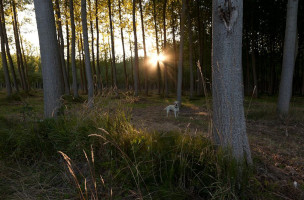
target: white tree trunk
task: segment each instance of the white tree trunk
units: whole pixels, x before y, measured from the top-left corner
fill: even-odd
[[[36,15],[37,26],[39,38],[40,49],[42,70],[43,81],[44,101],[44,114],[45,118],[56,117],[61,106],[60,98],[62,93],[62,77],[61,68],[58,45],[56,34],[55,22],[52,1],[48,1],[34,0],[35,11]]]
[[[243,0],[214,0],[212,7],[213,12],[212,23],[212,34],[213,38],[212,43],[212,72],[213,106],[213,137],[216,144],[226,148],[231,148],[234,157],[239,161],[241,161],[245,158],[248,163],[252,163],[250,149],[246,132],[246,128],[243,103],[242,63],[242,38],[243,16]]]
[[[290,100],[292,95],[292,89],[293,75],[294,71],[296,47],[297,27],[298,0],[288,0],[287,11],[286,27],[285,32],[285,39],[284,44],[283,61],[281,79],[279,93],[277,111],[280,116],[286,116],[288,113]]]

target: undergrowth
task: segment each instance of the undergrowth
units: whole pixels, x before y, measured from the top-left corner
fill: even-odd
[[[13,163],[17,160],[19,164],[27,168],[33,166],[41,172],[39,179],[46,180],[47,175],[53,173],[55,178],[61,173],[61,178],[56,178],[56,182],[49,185],[53,187],[61,181],[66,182],[59,187],[75,186],[65,189],[71,193],[58,192],[56,198],[61,199],[73,196],[82,199],[254,199],[258,199],[261,194],[259,184],[254,177],[253,170],[245,165],[238,164],[227,153],[215,148],[208,138],[201,135],[191,135],[185,130],[181,132],[150,132],[146,130],[136,130],[130,122],[130,111],[121,105],[128,103],[124,100],[110,101],[105,100],[95,103],[95,108],[90,111],[86,109],[85,104],[65,110],[65,115],[56,119],[40,120],[34,120],[30,123],[20,123],[9,121],[5,117],[0,117],[1,130],[0,145],[0,160],[4,160],[8,163]],[[48,171],[46,166],[53,169]],[[33,196],[34,200],[39,197]]]

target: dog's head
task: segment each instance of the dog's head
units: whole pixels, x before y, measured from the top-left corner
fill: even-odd
[[[174,102],[174,107],[177,108],[179,107],[179,102],[177,101]]]

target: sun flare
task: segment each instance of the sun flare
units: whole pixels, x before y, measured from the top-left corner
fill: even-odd
[[[155,53],[151,55],[149,60],[150,64],[155,65],[153,66],[157,65],[157,62],[161,63],[165,61],[166,58],[165,57],[162,53],[159,54]]]

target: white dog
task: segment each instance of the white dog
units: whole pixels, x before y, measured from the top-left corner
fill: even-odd
[[[174,113],[176,119],[177,118],[179,111],[179,105],[177,100],[176,102],[175,100],[174,105],[170,105],[165,108],[164,110],[168,111],[167,112],[167,118],[169,113],[171,111],[175,112]]]

